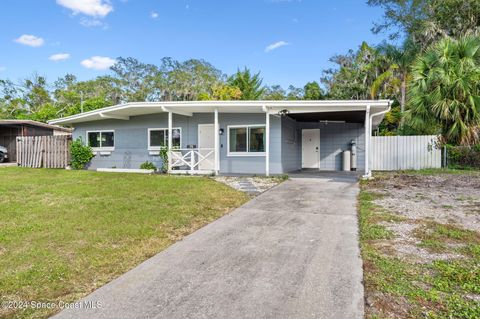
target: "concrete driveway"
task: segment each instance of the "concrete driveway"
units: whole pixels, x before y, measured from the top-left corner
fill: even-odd
[[[66,310],[57,315],[58,318],[337,318],[363,318],[362,262],[360,258],[356,209],[356,197],[359,191],[356,176],[337,174],[300,174],[257,197],[238,209],[201,229],[86,297],[80,309]],[[101,306],[94,309],[87,309],[85,301],[90,301]]]

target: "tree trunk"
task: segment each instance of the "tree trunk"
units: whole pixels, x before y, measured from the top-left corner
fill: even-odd
[[[406,101],[406,96],[407,84],[406,82],[407,76],[405,73],[402,77],[401,88],[400,87],[401,93],[401,98],[400,103],[401,111],[400,128],[402,128],[404,123],[404,116]]]
[[[401,99],[400,103],[401,109],[401,113],[403,114],[405,110],[406,100],[406,77],[405,74],[402,78],[401,89]]]

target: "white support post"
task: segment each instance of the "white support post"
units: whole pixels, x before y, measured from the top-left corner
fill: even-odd
[[[171,154],[173,146],[173,138],[172,134],[173,120],[173,116],[172,112],[168,112],[168,169],[169,173],[171,170],[172,160],[172,156]]]
[[[270,176],[270,165],[269,163],[270,157],[270,115],[268,109],[266,111],[266,119],[265,138],[265,160],[266,172],[266,176]]]
[[[371,136],[370,109],[370,105],[367,105],[366,109],[365,120],[365,169],[365,173],[364,178],[368,178],[371,176],[369,163],[370,159],[370,142]]]
[[[220,170],[220,142],[219,129],[220,131],[219,124],[219,119],[218,109],[215,109],[214,114],[214,131],[215,137],[214,141],[215,153],[215,175],[218,175]]]

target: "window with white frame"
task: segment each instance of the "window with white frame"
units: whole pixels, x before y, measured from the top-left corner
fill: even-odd
[[[152,128],[148,130],[148,150],[160,150],[161,147],[168,147],[168,128]],[[174,148],[181,148],[181,128],[172,128],[172,144]]]
[[[243,125],[239,126],[228,126],[228,155],[249,155],[253,156],[258,155],[265,155],[265,125]]]
[[[87,144],[95,150],[103,150],[110,151],[114,149],[115,145],[115,134],[113,130],[103,130],[99,131],[88,131],[87,134]]]

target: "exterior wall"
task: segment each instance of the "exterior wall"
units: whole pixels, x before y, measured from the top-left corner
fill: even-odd
[[[315,128],[320,128],[320,170],[342,170],[342,152],[350,148],[350,141],[354,139],[357,143],[357,170],[363,170],[365,157],[364,150],[365,141],[363,124],[355,123],[300,123],[289,118],[270,115],[270,174],[280,174],[300,170],[302,161],[302,129]],[[168,128],[168,117],[166,113],[132,117],[129,121],[108,119],[77,124],[73,133],[73,139],[80,137],[85,141],[87,131],[94,130],[115,130],[115,150],[109,155],[105,156],[97,155],[92,161],[89,169],[104,168],[139,168],[142,163],[146,161],[153,162],[158,168],[162,165],[160,157],[149,155],[148,146],[148,128]],[[224,134],[220,136],[220,173],[225,174],[265,174],[265,156],[229,156],[227,150],[227,126],[232,125],[244,125],[265,124],[265,114],[219,113],[219,120],[220,128],[224,130]],[[214,113],[196,113],[191,117],[173,114],[173,127],[182,127],[182,148],[192,145],[198,146],[198,124],[214,124]]]
[[[320,128],[320,170],[342,170],[343,161],[342,154],[343,150],[350,150],[350,144],[351,140],[356,141],[357,147],[357,170],[363,170],[365,163],[365,138],[364,125],[359,123],[298,123],[300,128],[301,129]],[[299,137],[301,140],[301,132]],[[301,155],[301,148],[300,150],[300,157]]]
[[[163,113],[132,117],[129,121],[117,120],[102,120],[76,124],[73,134],[74,139],[80,137],[85,141],[87,131],[96,130],[115,130],[115,150],[108,156],[97,155],[92,161],[89,169],[104,168],[138,168],[143,162],[148,161],[152,162],[158,167],[162,165],[160,157],[149,155],[148,146],[148,128],[168,128],[168,113]],[[224,134],[220,136],[220,163],[221,173],[227,174],[232,173],[265,174],[265,156],[227,156],[227,125],[242,125],[265,124],[265,114],[253,114],[219,113],[219,120],[220,128],[224,129]],[[198,124],[214,124],[214,113],[196,113],[191,117],[173,114],[173,127],[182,127],[182,148],[192,145],[198,146]],[[281,133],[280,119],[272,115],[270,121],[271,126],[270,135],[270,170],[272,174],[282,174],[281,151]]]
[[[281,130],[281,139],[282,167],[284,173],[286,173],[300,170],[302,163],[302,148],[301,131],[297,122],[296,121],[286,117],[282,117],[281,121],[282,125]]]

